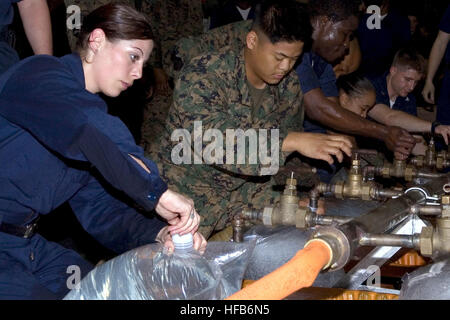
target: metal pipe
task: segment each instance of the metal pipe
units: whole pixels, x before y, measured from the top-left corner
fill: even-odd
[[[427,197],[425,193],[432,195],[443,194],[443,185],[449,182],[449,176],[445,174],[445,176],[435,179],[420,188],[411,188],[399,197],[395,199],[390,199],[378,207],[366,214],[359,217],[354,218],[350,223],[357,225],[367,233],[379,234],[388,232],[405,219],[410,213],[411,206],[417,204],[422,204],[426,201]]]
[[[395,198],[401,196],[403,193],[403,191],[388,189],[378,189],[376,192],[377,199],[378,198]]]
[[[309,226],[312,227],[318,225],[338,225],[346,223],[353,219],[352,217],[335,216],[319,215],[315,214],[314,216],[310,215],[307,215],[308,223]]]
[[[240,215],[237,215],[232,221],[232,227],[233,233],[232,237],[234,242],[239,243],[243,242],[245,230],[245,222],[244,218]]]
[[[411,206],[418,204],[423,204],[427,199],[428,195],[437,195],[443,193],[443,185],[449,183],[449,174],[443,177],[433,180],[420,188],[411,188],[401,196],[395,199],[390,199],[377,208],[359,217],[354,218],[348,222],[338,226],[326,226],[317,228],[311,238],[320,238],[332,245],[336,246],[334,257],[336,257],[330,269],[337,270],[344,267],[348,262],[352,256],[354,251],[359,245],[359,239],[365,234],[383,234],[389,232],[406,219],[410,213]]]
[[[431,216],[440,216],[442,212],[442,208],[441,205],[425,205],[417,204],[412,206],[411,205],[410,212],[412,214],[422,215]]]
[[[387,246],[407,248],[416,249],[420,249],[420,235],[405,235],[383,234],[379,235],[371,234],[365,234],[360,237],[359,242],[359,246],[375,246],[373,247],[382,246]]]
[[[242,210],[242,211],[239,215],[245,219],[249,220],[258,221],[262,221],[263,212],[262,210],[250,209],[244,209],[246,210]]]
[[[446,176],[446,174],[444,173],[436,173],[430,172],[418,171],[416,176],[417,178],[432,179],[438,178]]]

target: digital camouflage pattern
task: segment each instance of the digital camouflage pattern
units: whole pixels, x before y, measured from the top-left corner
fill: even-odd
[[[204,53],[217,50],[227,46],[241,46],[245,41],[247,33],[251,30],[253,20],[247,20],[230,24],[210,30],[197,37],[190,36],[182,38],[175,44],[172,55],[172,60],[174,63],[174,72],[179,72],[184,64],[187,64],[193,58]]]
[[[81,24],[84,17],[86,17],[90,12],[99,7],[106,4],[111,3],[118,3],[125,4],[131,6],[135,9],[135,0],[64,0],[67,9],[72,5],[75,5],[79,7],[81,12]],[[72,29],[67,28],[67,35],[70,47],[72,51],[75,51],[78,35],[80,30],[76,28]],[[69,18],[72,14],[68,12],[67,17]]]
[[[175,129],[185,129],[192,135],[194,131],[194,121],[202,121],[203,134],[207,129],[218,129],[224,136],[224,150],[226,129],[241,129],[245,131],[249,129],[279,129],[279,160],[282,165],[286,156],[281,150],[281,143],[289,131],[302,131],[303,116],[302,101],[303,97],[298,79],[295,72],[291,72],[276,86],[268,86],[258,111],[251,113],[254,108],[246,78],[244,56],[244,44],[241,40],[249,30],[244,28],[241,37],[230,39],[235,45],[197,56],[184,66],[175,84],[174,99],[161,139],[150,148],[148,156],[158,163],[160,172],[171,188],[192,198],[199,213],[203,217],[199,231],[208,238],[214,230],[222,230],[231,220],[233,215],[244,207],[261,208],[274,202],[281,194],[273,188],[275,184],[272,176],[260,176],[262,164],[249,165],[247,152],[245,164],[183,164],[177,165],[172,162],[172,150],[179,142],[171,142],[171,136]],[[226,38],[230,35],[222,33],[221,36]],[[270,137],[267,147],[270,153]],[[226,163],[225,149],[223,163]],[[209,143],[203,143],[204,149]]]
[[[154,40],[155,46],[148,63],[151,67],[163,69],[166,74],[172,77],[174,76],[171,55],[172,50],[177,40],[183,37],[194,36],[200,35],[203,31],[203,21],[202,0],[143,0],[141,11],[148,16],[153,28]],[[153,96],[145,105],[143,120],[141,130],[141,139],[140,144],[144,149],[148,149],[150,145],[157,139],[162,131],[169,109],[172,103],[172,98],[173,90],[169,87],[168,92],[164,93],[155,91]]]
[[[201,54],[231,45],[241,45],[245,40],[246,34],[250,31],[251,25],[251,21],[244,21],[237,23],[231,24],[218,28],[213,29],[199,35],[186,35],[178,40],[174,45],[170,53],[170,62],[168,62],[169,57],[165,60],[167,63],[165,70],[168,72],[176,79],[182,66],[191,59]],[[173,91],[169,88],[169,92],[165,95],[161,94],[155,94],[150,101],[146,104],[141,131],[141,137],[140,145],[147,151],[156,141],[160,139],[160,135],[163,131],[168,114],[168,110],[172,104]],[[157,53],[154,59],[157,59]],[[149,2],[151,0],[143,0]]]
[[[171,75],[171,61],[170,54],[173,47],[180,38],[200,35],[203,31],[203,12],[201,0],[143,0],[141,11],[148,16],[153,28],[155,47],[149,62],[152,66],[164,69],[167,75]]]

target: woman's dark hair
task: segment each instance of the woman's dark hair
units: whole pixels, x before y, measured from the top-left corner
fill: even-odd
[[[153,35],[150,24],[146,16],[129,6],[115,3],[110,3],[94,10],[84,18],[77,43],[77,51],[79,52],[83,51],[87,48],[88,38],[91,32],[97,28],[102,29],[109,41],[122,40],[131,40],[135,39],[144,40],[149,40],[153,39]]]
[[[343,90],[348,96],[353,97],[359,97],[370,91],[375,91],[374,87],[369,79],[356,72],[349,74],[340,76],[337,81],[337,85],[338,89]]]
[[[290,42],[301,41],[308,45],[311,41],[312,29],[305,5],[298,3],[293,0],[265,0],[255,6],[255,18],[251,29],[264,33],[270,40],[272,44],[282,41]]]

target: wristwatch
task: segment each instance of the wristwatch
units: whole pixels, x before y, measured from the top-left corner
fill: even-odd
[[[435,135],[435,131],[436,127],[440,126],[441,124],[441,123],[437,121],[433,121],[435,122],[432,122],[431,129],[431,134],[434,135]]]

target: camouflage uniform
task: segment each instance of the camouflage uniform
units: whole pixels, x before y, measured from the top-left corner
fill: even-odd
[[[280,193],[273,189],[274,182],[271,176],[261,176],[262,163],[249,164],[247,148],[245,164],[226,164],[225,157],[222,164],[183,164],[177,165],[172,162],[172,148],[179,143],[171,141],[171,136],[175,129],[185,129],[192,135],[195,121],[202,121],[203,132],[209,129],[217,129],[225,135],[226,129],[241,129],[245,131],[249,129],[279,129],[279,158],[282,165],[286,156],[281,150],[281,143],[289,131],[302,131],[303,114],[302,103],[302,94],[298,78],[294,72],[289,73],[277,86],[266,86],[266,93],[257,109],[253,104],[246,78],[244,55],[244,43],[234,37],[235,46],[227,47],[198,56],[185,65],[175,84],[174,101],[169,113],[164,132],[158,144],[150,148],[150,158],[157,160],[161,174],[173,189],[192,198],[199,213],[203,217],[199,231],[208,238],[214,230],[221,230],[227,225],[234,214],[244,207],[252,206],[260,208],[270,204],[279,197]],[[249,25],[242,24],[241,32],[243,37],[249,30]],[[221,34],[226,38],[230,35]],[[235,143],[233,151],[237,148]]]
[[[75,5],[79,7],[81,11],[81,24],[84,17],[86,17],[90,12],[99,7],[106,4],[111,3],[120,3],[125,4],[131,6],[135,8],[135,0],[64,0],[67,9],[70,5]],[[78,34],[80,30],[76,28],[72,29],[67,28],[67,35],[70,47],[73,52],[76,48],[77,38]],[[73,13],[68,13],[68,19]]]
[[[203,13],[201,0],[143,0],[141,11],[148,16],[153,28],[155,46],[150,59],[149,64],[155,67],[162,68],[169,76],[173,76],[171,69],[172,63],[170,57],[170,53],[177,40],[184,37],[200,35],[203,31]]]
[[[142,5],[142,12],[148,15],[153,28],[155,47],[150,58],[149,63],[152,67],[163,69],[166,74],[172,78],[174,77],[171,58],[171,51],[177,40],[183,37],[194,36],[200,35],[203,31],[203,21],[202,0],[143,0]],[[165,94],[159,92],[155,92],[151,100],[147,102],[144,112],[143,121],[141,131],[141,146],[145,149],[149,148],[150,144],[155,141],[162,129],[166,119],[168,110],[172,102],[173,89],[169,86],[168,92]],[[170,78],[169,83],[174,82]],[[146,72],[151,71],[149,67]]]
[[[247,20],[230,24],[210,30],[197,37],[191,36],[180,39],[174,46],[172,54],[172,60],[174,67],[174,72],[175,74],[180,71],[183,65],[188,63],[193,58],[206,52],[213,51],[226,46],[241,46],[245,41],[247,33],[251,30],[252,20]]]

